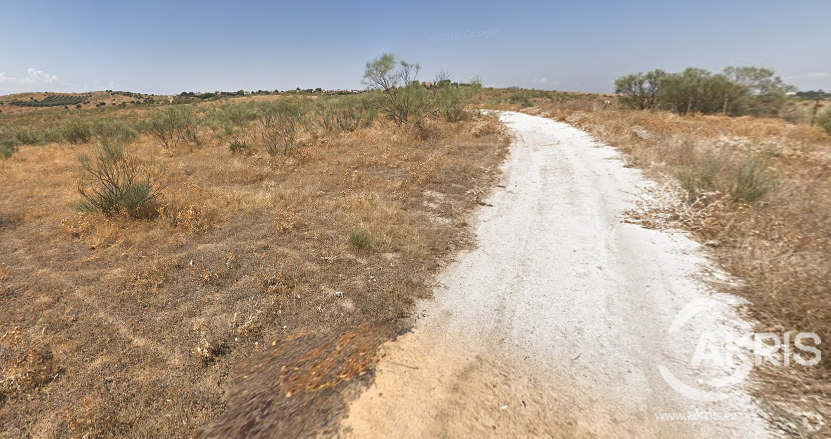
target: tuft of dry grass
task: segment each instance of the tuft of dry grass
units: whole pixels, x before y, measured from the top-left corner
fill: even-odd
[[[83,170],[76,158],[88,145],[58,144],[22,145],[12,159],[0,161],[0,183],[5,189],[0,204],[0,310],[0,334],[19,331],[18,345],[0,339],[0,378],[6,383],[0,399],[0,436],[189,437],[222,415],[236,391],[237,365],[275,357],[288,368],[313,366],[306,356],[326,351],[314,377],[285,375],[296,398],[316,389],[316,402],[333,410],[308,412],[309,423],[329,421],[341,406],[348,381],[340,375],[369,371],[375,346],[409,325],[412,304],[432,294],[427,281],[449,255],[470,244],[465,217],[478,204],[471,194],[488,191],[506,151],[507,139],[493,117],[482,116],[458,123],[429,123],[423,132],[404,132],[380,119],[351,131],[324,133],[302,130],[291,153],[271,155],[257,144],[247,154],[232,154],[226,137],[215,137],[204,124],[196,128],[197,139],[167,150],[146,133],[129,145],[130,150],[164,171],[153,219],[135,220],[125,216],[75,212]],[[43,130],[67,118],[63,111],[0,115],[5,128],[23,126]],[[147,116],[150,110],[97,109],[82,114],[134,123]],[[372,252],[356,252],[345,239],[358,224],[373,234]],[[364,325],[372,327],[373,342],[357,350],[341,344],[362,337]],[[293,406],[267,391],[259,395],[275,409]],[[193,107],[197,121],[210,111],[211,105]],[[292,355],[279,353],[289,343]]]
[[[665,183],[674,195],[650,212],[636,212],[636,221],[651,227],[682,227],[707,246],[715,260],[732,275],[742,280],[742,286],[730,293],[742,295],[752,303],[751,312],[761,323],[760,331],[780,333],[814,332],[824,340],[831,340],[831,309],[824,305],[831,294],[831,171],[831,136],[806,125],[796,125],[780,119],[710,116],[681,116],[669,113],[600,109],[578,110],[554,104],[541,104],[532,111],[572,124],[591,133],[604,143],[614,146],[624,153],[629,164],[643,169],[649,176]],[[831,407],[824,400],[831,391],[827,378],[831,368],[831,358],[824,354],[821,365],[813,368],[757,369],[758,375],[765,378],[759,394],[777,415],[801,423],[801,411],[814,411],[831,417]]]

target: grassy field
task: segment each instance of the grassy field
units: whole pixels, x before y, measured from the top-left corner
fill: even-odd
[[[94,106],[77,110],[40,108],[0,113],[0,135],[16,140],[10,157],[0,160],[0,254],[0,432],[0,437],[189,437],[227,412],[262,415],[260,428],[278,428],[287,434],[330,429],[348,391],[370,375],[376,347],[410,325],[415,300],[431,296],[429,281],[449,256],[471,244],[465,220],[481,194],[490,189],[508,142],[496,119],[472,112],[458,124],[429,119],[417,129],[405,130],[376,117],[357,101],[328,101],[327,97],[289,99],[303,112],[289,138],[285,124],[270,128],[263,113],[286,98],[267,95],[184,106]],[[104,146],[121,148],[116,164],[132,163],[154,191],[140,209],[79,212],[80,187],[92,191],[99,182],[89,170],[102,170],[101,151]],[[253,428],[230,417],[202,433],[220,436]],[[154,131],[153,120],[162,121],[176,116],[178,130],[167,138]]]

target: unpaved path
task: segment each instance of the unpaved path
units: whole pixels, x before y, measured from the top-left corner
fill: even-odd
[[[683,306],[707,296],[702,279],[709,270],[696,245],[682,235],[644,229],[621,221],[622,214],[645,184],[637,171],[625,168],[613,149],[596,145],[588,135],[563,123],[517,113],[503,113],[502,118],[516,137],[501,182],[474,220],[479,247],[462,255],[439,277],[435,300],[421,304],[421,318],[413,332],[388,345],[374,384],[351,407],[341,433],[355,437],[646,437],[761,438],[769,435],[763,420],[742,387],[746,382],[731,386],[726,400],[703,403],[672,390],[658,368],[665,366],[678,380],[694,387],[736,369],[705,362],[696,368],[689,364],[702,333],[724,331],[737,319],[729,306],[715,307],[670,332],[671,325]],[[655,419],[663,413],[687,414],[697,411],[712,419],[666,421]]]

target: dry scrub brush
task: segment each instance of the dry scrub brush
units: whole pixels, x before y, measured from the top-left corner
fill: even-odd
[[[78,157],[85,176],[79,184],[79,192],[83,199],[79,204],[79,211],[90,213],[99,212],[109,216],[122,212],[133,218],[149,218],[155,215],[153,202],[157,195],[159,171],[153,170],[134,156],[125,151],[120,140],[101,139],[93,149],[93,157],[83,154]]]
[[[427,280],[441,265],[442,258],[471,243],[464,227],[467,212],[476,206],[476,195],[489,189],[505,151],[506,139],[494,117],[476,117],[455,124],[430,119],[422,133],[408,132],[364,108],[361,98],[332,101],[326,117],[325,98],[295,101],[305,108],[291,147],[286,148],[284,128],[262,121],[265,105],[277,105],[282,96],[256,101],[241,97],[223,103],[133,111],[116,109],[80,113],[91,132],[86,144],[21,145],[11,160],[0,160],[0,183],[6,190],[0,204],[0,254],[4,254],[0,285],[0,334],[19,331],[19,345],[0,340],[0,365],[6,385],[0,404],[0,435],[25,436],[39,429],[50,436],[127,437],[188,437],[225,411],[234,364],[254,355],[266,354],[299,336],[328,343],[330,332],[347,341],[359,322],[371,322],[376,340],[359,350],[333,344],[331,352],[345,357],[321,356],[315,379],[301,386],[288,376],[285,387],[295,396],[272,401],[275,415],[289,413],[293,403],[312,399],[330,408],[342,403],[337,392],[311,398],[301,393],[346,385],[337,370],[367,371],[377,345],[408,325],[414,301],[431,294]],[[126,215],[76,212],[79,180],[93,199],[101,201],[97,175],[117,189],[100,210],[134,212],[134,199],[145,199],[147,182],[160,183],[165,188],[141,206],[153,206],[151,220],[135,220]],[[2,130],[30,129],[38,133],[68,121],[64,116],[43,111],[35,115],[0,115]],[[161,135],[144,125],[146,120],[177,118],[188,112],[185,122]],[[302,359],[321,348],[312,343],[293,346],[285,367],[293,371],[292,358]],[[247,154],[233,153],[228,145],[235,137],[250,143]],[[366,229],[368,239],[352,239],[363,251],[350,244],[350,232]],[[272,128],[277,153],[269,154],[268,129]],[[147,177],[147,169],[165,169],[162,177]],[[79,164],[78,154],[91,150],[88,159]],[[332,416],[331,410],[313,416]]]

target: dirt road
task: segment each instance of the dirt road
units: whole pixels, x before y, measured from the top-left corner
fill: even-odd
[[[748,396],[741,363],[720,362],[701,348],[702,334],[725,335],[744,325],[722,295],[710,296],[704,284],[719,277],[705,262],[697,246],[683,235],[644,229],[621,221],[624,212],[647,184],[635,170],[625,168],[613,149],[598,145],[586,134],[561,122],[515,113],[501,115],[515,137],[501,183],[474,218],[478,248],[463,254],[437,279],[436,299],[422,304],[416,329],[387,346],[374,385],[352,405],[342,431],[348,437],[651,437],[762,438],[770,435],[760,413]],[[706,302],[706,307],[686,306]]]

